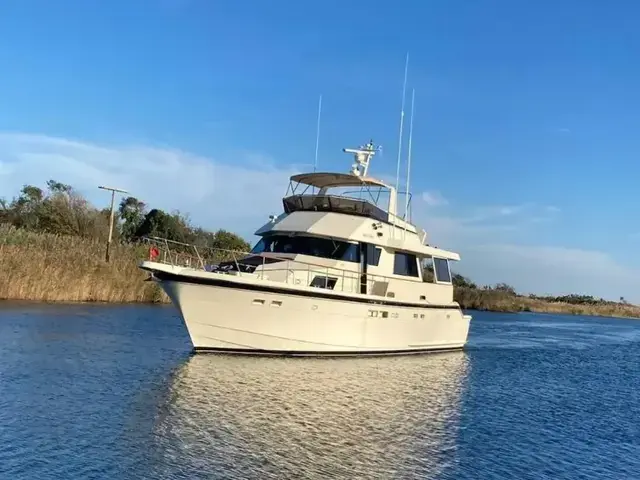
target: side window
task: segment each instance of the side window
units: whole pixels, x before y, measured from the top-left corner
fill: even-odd
[[[433,257],[435,276],[437,282],[442,283],[451,283],[451,278],[448,261],[447,259]]]
[[[321,288],[334,289],[337,282],[337,278],[333,277],[321,276],[315,276],[310,284],[311,287]]]
[[[396,252],[394,256],[394,269],[393,273],[396,275],[402,275],[406,276],[419,277],[417,262],[417,259],[415,255],[410,254],[402,252]]]
[[[378,266],[379,264],[381,253],[381,248],[376,247],[372,244],[367,244],[367,262],[369,265]]]
[[[423,281],[429,283],[435,283],[434,272],[434,265],[432,257],[425,257],[423,260],[422,269],[423,277]]]

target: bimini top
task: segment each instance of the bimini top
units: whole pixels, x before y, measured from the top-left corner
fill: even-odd
[[[291,181],[319,188],[323,188],[349,186],[376,186],[386,188],[391,188],[383,182],[371,177],[363,177],[351,174],[321,172],[319,173],[305,173],[294,175],[290,177]]]

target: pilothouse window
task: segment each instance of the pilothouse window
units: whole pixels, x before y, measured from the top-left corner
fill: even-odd
[[[423,282],[433,283],[435,280],[433,260],[432,256],[423,258],[422,268]]]
[[[447,259],[433,257],[433,261],[436,281],[440,283],[451,283],[451,278],[449,266]]]
[[[396,275],[402,275],[406,276],[419,277],[418,266],[417,259],[415,255],[410,254],[402,252],[396,252],[394,259],[394,269],[393,273]]]
[[[271,235],[262,238],[255,246],[252,250],[252,253],[262,253],[266,252],[275,253],[282,253],[301,254],[325,258],[359,263],[359,245],[325,238],[303,236]]]
[[[451,284],[452,280],[449,262],[447,259],[429,256],[423,259],[423,281],[431,283],[444,283]]]

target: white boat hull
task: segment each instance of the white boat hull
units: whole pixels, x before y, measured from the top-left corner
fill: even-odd
[[[232,281],[216,285],[205,285],[190,282],[164,279],[158,281],[180,311],[196,351],[217,351],[253,354],[305,355],[327,355],[404,354],[461,349],[466,343],[471,316],[464,315],[456,304],[449,306],[400,306],[389,304],[374,304],[362,299],[327,299],[309,292],[283,288],[279,291],[262,291],[254,285],[241,285]]]

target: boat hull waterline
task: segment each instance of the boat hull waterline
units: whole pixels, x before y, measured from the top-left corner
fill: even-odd
[[[143,268],[150,272],[179,310],[189,334],[195,352],[298,356],[340,356],[399,355],[440,352],[462,349],[466,342],[471,317],[463,314],[458,305],[420,305],[356,295],[342,296],[287,287],[256,283],[238,282],[237,277],[221,274],[193,275],[167,271],[167,266],[145,261]]]

